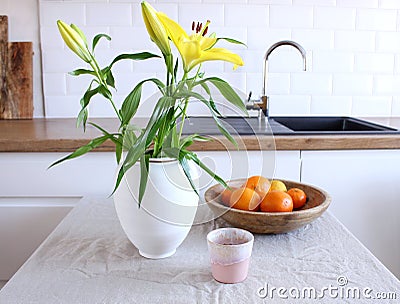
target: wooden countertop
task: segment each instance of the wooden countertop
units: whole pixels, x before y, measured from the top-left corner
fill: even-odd
[[[85,134],[81,128],[76,128],[76,122],[75,118],[57,119],[43,119],[39,118],[30,120],[0,120],[0,152],[71,152],[100,134],[94,127],[88,125]],[[400,135],[329,135],[307,136],[301,135],[279,136],[248,136],[237,138],[240,150],[268,150],[276,148],[278,150],[319,150],[364,149],[400,149]],[[222,136],[214,136],[214,140],[210,142],[198,142],[191,146],[191,150],[202,151],[219,151],[236,149]],[[112,118],[92,119],[110,132],[117,130],[118,126],[118,121]],[[400,117],[398,118],[368,118],[367,120],[397,128],[400,128]],[[107,141],[95,151],[115,151],[112,142]],[[137,118],[134,122],[142,127],[147,120]]]

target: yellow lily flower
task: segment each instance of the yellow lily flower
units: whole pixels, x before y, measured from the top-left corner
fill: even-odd
[[[152,41],[156,44],[163,54],[164,56],[168,56],[171,54],[170,43],[169,45],[168,35],[163,25],[160,21],[157,16],[157,11],[149,4],[145,1],[141,2],[142,13],[143,19],[147,30]]]
[[[171,39],[177,48],[182,58],[185,72],[189,72],[194,67],[202,62],[214,60],[220,60],[230,62],[234,64],[234,70],[238,66],[243,66],[244,64],[242,58],[238,55],[224,48],[213,48],[218,39],[214,37],[205,37],[204,35],[210,22],[208,21],[204,27],[205,28],[198,28],[195,33],[189,36],[180,25],[171,19],[163,13],[159,12],[157,14],[159,19],[167,30]]]
[[[87,47],[86,39],[84,37],[82,32],[79,28],[74,25],[71,26],[67,24],[60,20],[57,21],[58,28],[63,39],[67,46],[83,60],[89,64],[92,60],[92,59]]]

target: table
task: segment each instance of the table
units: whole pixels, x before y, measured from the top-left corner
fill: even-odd
[[[256,235],[248,277],[244,282],[236,284],[221,284],[212,279],[205,235],[211,230],[226,225],[221,218],[204,224],[193,226],[187,238],[174,255],[166,259],[152,260],[143,258],[125,236],[116,215],[111,199],[83,198],[11,279],[0,292],[0,304],[35,303],[201,303],[357,303],[377,303],[367,297],[387,297],[382,303],[398,303],[400,296],[400,283],[329,211],[312,223],[294,232],[278,235]],[[314,292],[321,299],[314,300]]]

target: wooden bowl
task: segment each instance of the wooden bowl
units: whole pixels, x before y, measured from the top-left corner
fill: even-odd
[[[221,200],[221,193],[224,189],[222,185],[218,184],[211,187],[205,192],[205,199],[211,209],[217,217],[222,216],[222,218],[232,226],[245,229],[254,233],[271,234],[285,233],[299,228],[311,222],[320,216],[328,207],[331,201],[329,194],[323,190],[313,186],[288,180],[280,180],[284,182],[288,189],[296,187],[301,189],[307,194],[307,202],[302,208],[289,212],[260,212],[245,211],[224,206]],[[236,188],[244,184],[247,179],[238,179],[227,182],[229,185]]]

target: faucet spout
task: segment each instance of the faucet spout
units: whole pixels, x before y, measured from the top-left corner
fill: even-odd
[[[270,47],[267,51],[264,57],[263,77],[263,81],[262,96],[266,96],[267,77],[268,75],[268,60],[271,53],[277,48],[284,45],[288,45],[293,47],[297,49],[300,53],[302,57],[303,63],[303,70],[306,71],[306,52],[302,46],[296,42],[288,40],[283,40],[285,41],[281,41],[277,42]]]
[[[256,100],[252,101],[251,98],[251,91],[247,101],[246,108],[253,110],[259,110],[259,117],[262,117],[261,111],[264,115],[264,119],[269,117],[269,98],[266,93],[267,82],[268,74],[268,60],[270,55],[274,50],[280,46],[284,45],[288,45],[293,47],[297,49],[300,53],[302,57],[303,63],[303,70],[306,71],[306,53],[304,49],[301,45],[293,41],[286,40],[277,42],[270,47],[267,51],[264,57],[263,74],[263,78],[262,95],[260,100]]]

